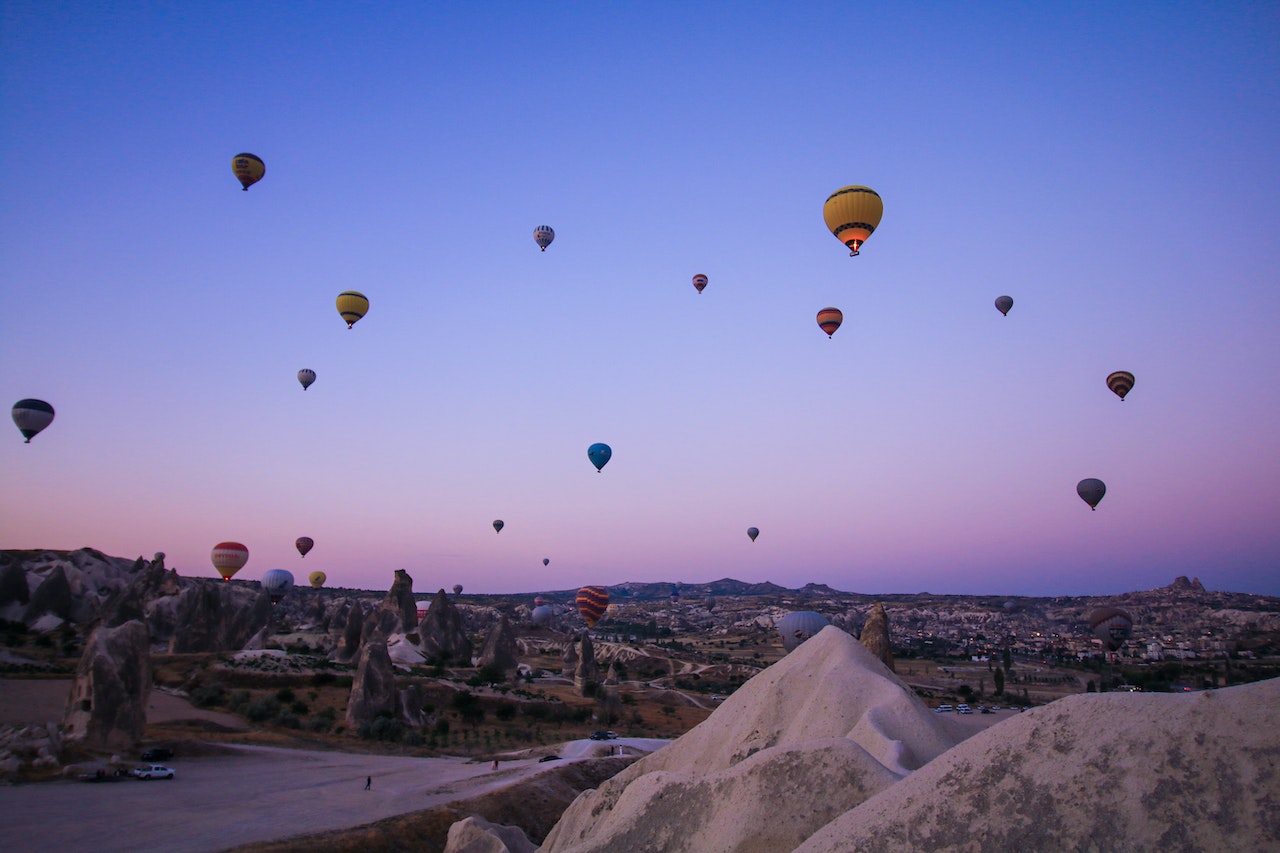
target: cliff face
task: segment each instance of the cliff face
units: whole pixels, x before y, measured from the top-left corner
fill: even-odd
[[[146,626],[137,620],[115,627],[99,627],[89,637],[78,665],[63,721],[68,741],[79,741],[91,748],[124,750],[132,748],[142,736],[146,725],[146,708],[151,686],[150,645]]]

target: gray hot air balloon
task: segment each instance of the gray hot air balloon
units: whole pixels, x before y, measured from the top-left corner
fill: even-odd
[[[278,603],[294,586],[294,577],[289,571],[281,569],[272,569],[264,572],[261,581],[261,586],[269,595],[273,604]]]
[[[751,541],[755,541],[759,534],[759,529],[756,527],[749,527],[747,530],[747,534],[751,540]]]
[[[298,380],[305,391],[309,386],[315,382],[317,376],[314,370],[305,368],[299,370],[297,376]]]
[[[820,614],[812,611],[795,611],[786,615],[778,622],[777,627],[783,646],[788,653],[793,651],[802,643],[830,624],[826,618]]]
[[[55,413],[53,407],[43,400],[31,399],[23,399],[14,404],[11,411],[12,418],[27,443],[53,421]]]
[[[997,298],[994,303],[997,308],[1003,315],[1007,315],[1014,303],[1012,297],[1006,295],[1002,295]]]
[[[544,225],[538,225],[534,232],[535,241],[543,252],[554,239],[555,235],[554,231],[550,226]]]
[[[1121,648],[1132,634],[1133,618],[1125,611],[1111,607],[1096,610],[1089,616],[1089,626],[1092,633],[1111,651],[1116,651]]]
[[[555,608],[550,605],[544,604],[534,608],[531,614],[531,619],[535,624],[544,626],[549,625],[554,621],[555,615]]]
[[[1106,486],[1100,479],[1092,478],[1087,478],[1080,481],[1077,486],[1078,495],[1095,511],[1097,504],[1104,498],[1106,491]]]

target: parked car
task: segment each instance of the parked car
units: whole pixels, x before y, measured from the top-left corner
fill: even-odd
[[[134,776],[142,780],[157,779],[173,779],[175,775],[173,769],[161,764],[149,764],[135,768],[133,772]]]
[[[168,761],[173,757],[173,753],[171,749],[161,747],[149,748],[141,754],[141,761],[151,763]]]
[[[538,763],[544,763],[557,760],[560,760],[560,756],[552,754],[544,756],[538,759]]]
[[[973,712],[969,705],[964,703],[962,703],[956,706],[956,711],[960,714],[972,714]]]
[[[600,741],[616,739],[618,736],[615,732],[604,730],[597,730],[590,735],[588,739]]]
[[[935,710],[935,712],[940,713],[952,712],[954,709],[952,705],[948,704],[943,704],[938,706]]]

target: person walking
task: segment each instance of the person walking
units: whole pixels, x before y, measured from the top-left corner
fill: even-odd
[[[366,777],[366,783],[363,790],[371,790],[371,776]]]

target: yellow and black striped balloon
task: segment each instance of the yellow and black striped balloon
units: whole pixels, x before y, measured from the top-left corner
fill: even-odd
[[[1127,371],[1117,371],[1109,374],[1106,380],[1107,387],[1123,401],[1128,393],[1133,388],[1135,381],[1134,375]]]
[[[593,627],[609,607],[609,592],[602,586],[583,586],[578,592],[576,598],[577,609],[589,628]]]
[[[830,195],[824,204],[823,215],[827,226],[834,236],[849,248],[851,256],[858,256],[860,247],[879,225],[883,212],[883,203],[881,197],[869,187],[852,185],[841,188]]]
[[[247,191],[250,186],[262,179],[265,173],[265,164],[258,156],[248,153],[241,153],[233,156],[233,172],[242,185],[242,190]]]
[[[337,297],[336,306],[343,320],[346,321],[349,329],[366,314],[369,308],[369,301],[365,295],[356,291],[344,291]]]
[[[842,313],[839,309],[832,307],[826,307],[817,313],[817,322],[820,327],[830,338],[842,323],[843,317]]]

